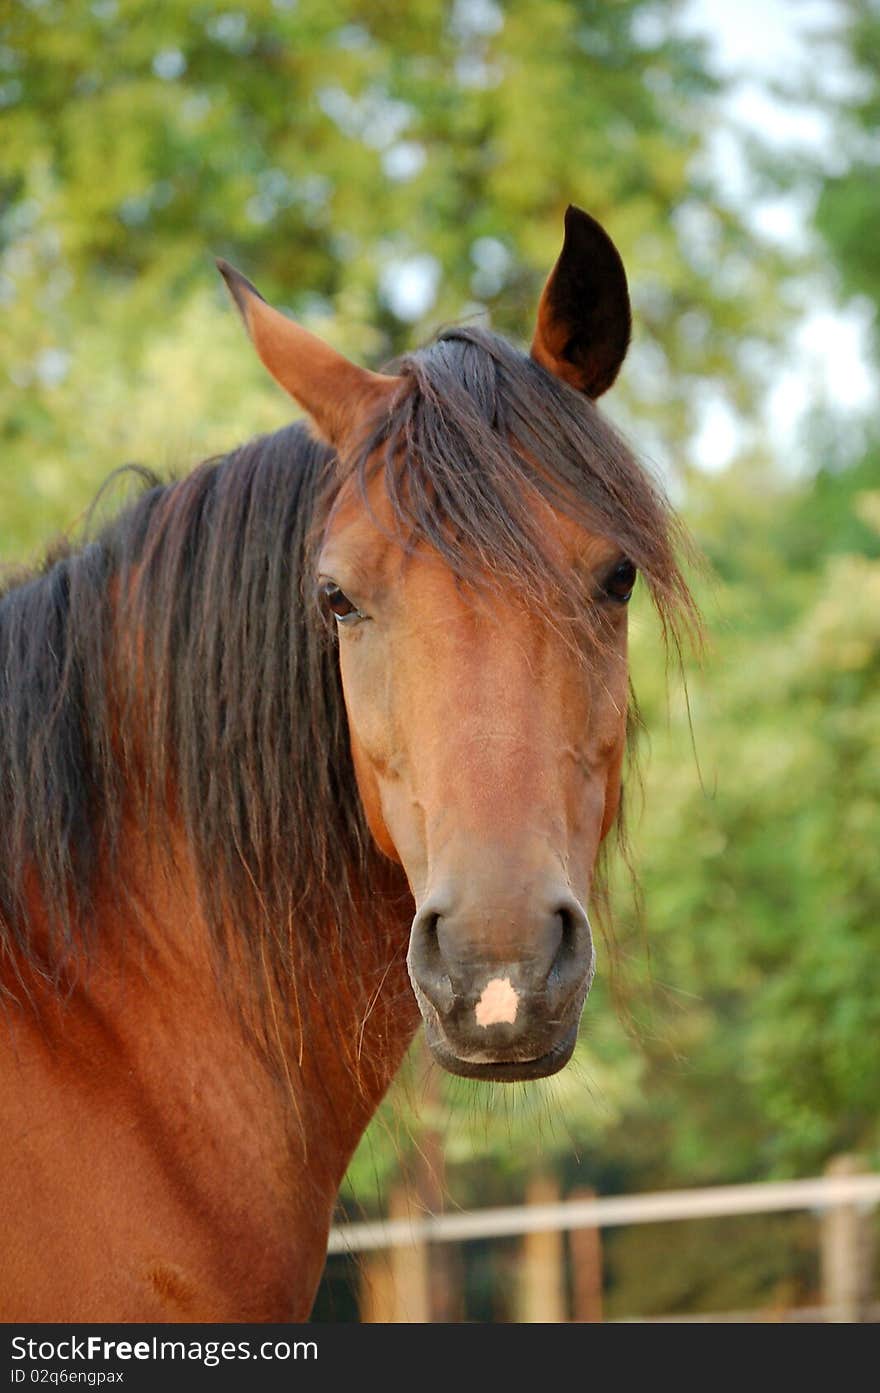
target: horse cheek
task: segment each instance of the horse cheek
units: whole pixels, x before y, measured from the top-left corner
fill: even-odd
[[[358,790],[368,828],[377,846],[384,855],[399,864],[400,857],[385,821],[377,772],[372,762],[366,755],[355,731],[350,726],[350,746]]]

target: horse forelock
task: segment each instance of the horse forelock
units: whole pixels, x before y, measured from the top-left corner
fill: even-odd
[[[660,485],[593,402],[496,335],[476,327],[445,330],[432,344],[394,364],[405,384],[391,410],[383,412],[331,482],[331,492],[353,476],[367,505],[369,480],[381,471],[398,541],[407,546],[422,540],[438,551],[455,573],[476,585],[507,589],[557,623],[565,615],[575,630],[595,632],[596,606],[580,575],[548,547],[547,504],[594,535],[605,537],[636,565],[647,586],[667,636],[675,646],[698,632],[697,614],[678,560],[688,543]]]

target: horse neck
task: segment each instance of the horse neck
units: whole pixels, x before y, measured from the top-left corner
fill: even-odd
[[[118,860],[126,875],[125,898],[113,883],[96,887],[91,956],[65,994],[34,981],[31,1004],[15,1012],[16,1054],[27,1062],[30,1111],[43,1094],[47,1112],[70,1106],[73,1118],[96,1119],[118,1129],[120,1117],[144,1134],[137,1153],[166,1176],[151,1200],[152,1213],[181,1208],[210,1216],[204,1242],[234,1244],[238,1250],[278,1255],[273,1270],[297,1269],[296,1290],[309,1292],[308,1271],[318,1280],[334,1200],[351,1153],[401,1061],[416,1026],[416,1011],[405,968],[406,921],[371,914],[365,897],[361,921],[345,926],[350,963],[341,963],[336,949],[313,953],[308,975],[292,983],[287,1003],[277,990],[258,1000],[233,954],[221,965],[187,865],[186,848],[179,848],[174,871],[161,870],[148,838],[138,829],[126,828]],[[119,1170],[142,1164],[121,1150]],[[320,944],[314,925],[302,926]]]
[[[97,898],[97,911],[103,922],[95,938],[109,943],[108,972],[95,974],[92,991],[114,992],[120,980],[147,1006],[152,1001],[157,1012],[155,1037],[175,1059],[182,1040],[206,1053],[219,1047],[240,1057],[240,1069],[265,1079],[267,1089],[288,1119],[293,1153],[327,1143],[346,1159],[399,1067],[418,1018],[406,971],[405,952],[411,907],[399,896],[399,880],[390,867],[382,885],[366,888],[354,899],[359,917],[343,928],[292,920],[289,930],[294,941],[309,945],[295,955],[290,981],[280,981],[268,965],[268,949],[260,940],[266,928],[253,926],[246,944],[242,925],[229,931],[221,954],[203,911],[185,847],[176,847],[170,864],[154,855],[141,830],[127,829],[119,861],[134,892],[140,923],[134,934],[118,932],[118,891],[109,885]]]

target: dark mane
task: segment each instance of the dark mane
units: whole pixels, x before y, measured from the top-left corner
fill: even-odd
[[[61,547],[32,575],[0,595],[0,950],[58,981],[88,940],[96,885],[116,876],[124,820],[142,816],[182,828],[203,905],[222,955],[240,940],[269,956],[276,980],[285,979],[326,932],[345,929],[360,899],[406,889],[371,845],[357,798],[333,639],[314,604],[312,549],[343,478],[382,467],[402,535],[432,542],[465,579],[488,574],[549,612],[562,593],[573,613],[589,607],[574,578],[549,562],[531,500],[536,492],[617,542],[641,570],[665,626],[675,637],[694,612],[675,557],[677,526],[659,491],[593,404],[489,332],[458,328],[400,363],[406,383],[390,415],[375,424],[356,457],[342,465],[298,423],[204,464],[182,481],[162,485],[150,476],[143,494],[81,549]],[[38,946],[34,902],[47,929]]]

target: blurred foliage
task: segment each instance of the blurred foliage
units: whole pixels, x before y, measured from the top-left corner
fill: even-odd
[[[880,5],[876,0],[837,0],[844,17],[839,27],[841,40],[853,77],[853,90],[843,106],[835,109],[837,147],[843,168],[824,181],[817,212],[817,225],[835,252],[841,278],[847,293],[861,293],[880,304],[880,247],[869,232],[880,219],[880,179],[878,175],[877,139],[880,122]]]
[[[608,223],[632,270],[638,333],[628,380],[617,400],[626,419],[647,419],[668,450],[690,439],[701,383],[748,403],[757,385],[744,366],[743,344],[777,336],[783,321],[776,291],[778,256],[755,240],[696,169],[714,114],[713,86],[698,45],[675,34],[676,2],[660,8],[646,0],[515,0],[418,0],[334,6],[323,0],[252,0],[240,8],[178,0],[16,0],[0,13],[0,288],[9,363],[0,383],[3,459],[0,547],[6,555],[31,549],[84,505],[107,471],[130,457],[181,466],[242,436],[281,422],[289,409],[247,355],[211,264],[216,253],[240,265],[266,294],[343,348],[373,363],[415,345],[446,320],[489,313],[499,329],[526,339],[542,281],[559,249],[564,206],[574,200]]]
[[[604,1246],[610,1292],[605,1317],[626,1319],[635,1311],[647,1317],[677,1312],[716,1313],[763,1310],[769,1314],[809,1301],[819,1305],[815,1220],[811,1216],[774,1214],[651,1225],[644,1229],[633,1227],[611,1233]],[[718,1262],[719,1253],[725,1254],[723,1263]]]
[[[845,424],[826,414],[810,422],[796,475],[755,451],[721,476],[700,476],[688,463],[700,406],[709,390],[750,412],[768,365],[783,358],[800,261],[761,240],[713,184],[705,154],[722,93],[699,44],[676,31],[679,4],[640,0],[413,0],[332,6],[324,0],[251,0],[235,7],[181,0],[15,0],[0,13],[0,295],[5,331],[0,382],[0,555],[16,561],[76,522],[103,476],[127,459],[174,470],[288,419],[291,407],[263,377],[216,282],[211,255],[231,258],[272,298],[345,350],[373,364],[422,341],[443,321],[479,314],[526,341],[540,285],[557,252],[565,204],[578,201],[607,223],[631,272],[637,329],[628,372],[609,407],[637,439],[675,459],[672,483],[708,565],[694,576],[710,639],[703,666],[688,661],[686,689],[668,664],[643,596],[633,604],[633,673],[648,733],[641,753],[644,813],[633,818],[633,849],[648,915],[640,928],[626,875],[617,875],[617,954],[605,949],[574,1064],[541,1087],[483,1088],[431,1074],[417,1051],[354,1159],[343,1196],[350,1212],[375,1212],[400,1171],[424,1180],[429,1141],[453,1204],[517,1203],[533,1169],[555,1169],[565,1190],[584,1183],[606,1192],[813,1172],[841,1147],[878,1155],[876,1079],[880,1073],[880,443],[852,453]],[[611,1250],[612,1309],[619,1313],[795,1299],[814,1277],[804,1227],[791,1220],[788,1258],[766,1241],[772,1226],[749,1220],[733,1232],[718,1225],[616,1234]],[[880,11],[875,3],[841,0],[839,43],[862,77],[834,114],[838,155],[834,173],[807,171],[819,191],[815,221],[844,292],[880,300],[877,162],[869,140],[880,111]]]

